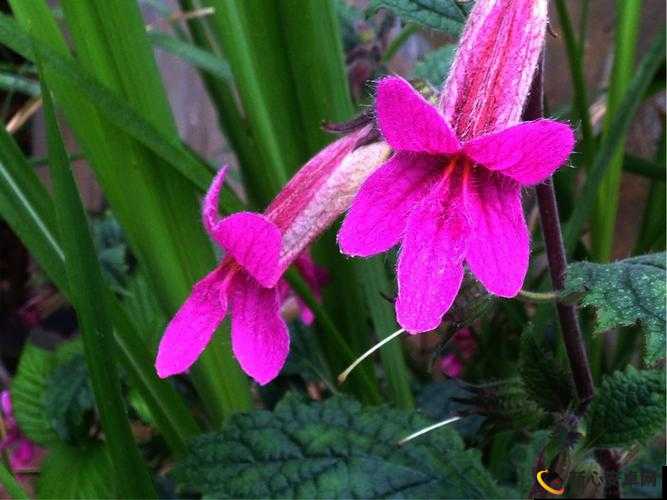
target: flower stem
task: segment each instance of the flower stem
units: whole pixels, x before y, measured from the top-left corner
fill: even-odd
[[[553,289],[557,291],[564,289],[567,267],[567,260],[563,240],[555,192],[551,179],[535,187],[536,191],[547,256]],[[580,403],[579,414],[584,413],[594,394],[593,382],[585,345],[579,323],[575,306],[557,302],[556,305],[562,333]],[[529,99],[524,110],[524,120],[535,120],[543,116],[543,55],[535,75]]]

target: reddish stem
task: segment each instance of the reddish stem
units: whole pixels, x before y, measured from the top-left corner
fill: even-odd
[[[585,344],[579,323],[575,306],[558,302],[556,305],[562,333],[580,404],[578,415],[584,414],[594,394],[594,387]],[[558,291],[564,289],[567,267],[567,260],[564,247],[557,202],[552,180],[549,179],[535,188],[536,192],[550,273],[554,290]],[[523,118],[528,121],[538,119],[543,116],[543,70],[544,56],[542,56],[532,84],[531,92],[524,111]]]

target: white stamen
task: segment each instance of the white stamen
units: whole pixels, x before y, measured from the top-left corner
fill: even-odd
[[[380,348],[384,345],[400,335],[406,331],[401,328],[373,346],[367,351],[358,358],[345,370],[338,376],[338,381],[341,385],[346,379],[355,367],[374,352]]]
[[[418,431],[402,439],[397,443],[399,446],[404,444],[411,440],[429,432],[433,430],[444,426],[457,421],[461,419],[461,416],[455,416],[449,418],[445,420],[429,426]]]

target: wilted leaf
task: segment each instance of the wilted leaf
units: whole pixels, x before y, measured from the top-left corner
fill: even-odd
[[[373,498],[396,497],[441,498],[485,498],[502,496],[502,492],[481,464],[479,455],[474,451],[466,451],[460,438],[453,429],[443,428],[401,447],[396,444],[399,439],[429,423],[416,413],[381,407],[363,409],[358,402],[339,397],[316,403],[305,403],[296,396],[288,396],[272,412],[260,411],[232,416],[223,432],[201,436],[192,442],[189,453],[173,474],[185,488],[198,491],[209,497],[264,498]]]
[[[593,306],[597,314],[596,333],[618,327],[639,324],[644,332],[644,360],[648,365],[665,356],[665,344],[666,312],[665,253],[658,253],[623,260],[609,264],[597,264],[585,262],[577,262],[569,266],[565,296],[583,294],[581,302],[584,306]]]
[[[451,35],[458,36],[461,32],[468,13],[472,7],[473,1],[462,3],[456,0],[372,0],[370,6],[372,11],[382,8],[387,8],[405,21],[414,22],[435,30],[441,31]]]
[[[665,375],[663,371],[639,371],[629,365],[625,371],[618,371],[605,378],[589,410],[586,442],[589,447],[618,447],[630,445],[636,442],[643,443],[664,429],[665,415]]]

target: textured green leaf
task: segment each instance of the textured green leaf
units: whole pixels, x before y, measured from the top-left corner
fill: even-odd
[[[173,473],[181,485],[212,497],[263,498],[382,498],[386,497],[451,498],[497,498],[503,494],[489,474],[482,466],[477,452],[464,450],[462,441],[453,429],[443,428],[401,447],[396,444],[399,439],[430,422],[414,412],[380,407],[362,409],[360,403],[338,396],[323,402],[305,403],[297,397],[287,396],[273,412],[260,411],[232,416],[222,433],[204,435],[193,441],[189,454]]]
[[[531,324],[521,336],[519,369],[522,381],[528,395],[544,409],[548,411],[565,411],[574,399],[574,389],[571,376],[567,366],[559,360],[545,344],[543,332],[536,332]]]
[[[37,489],[37,498],[60,498],[77,499],[100,498],[117,498],[117,492],[112,480],[114,476],[106,447],[102,442],[95,442],[83,447],[74,447],[62,444],[51,449],[41,468]]]
[[[456,45],[452,44],[447,44],[425,55],[422,60],[415,65],[414,74],[416,78],[424,79],[436,88],[440,88],[448,74],[456,52]]]
[[[468,13],[472,6],[473,2],[460,3],[456,0],[372,0],[370,6],[373,11],[382,8],[387,8],[406,21],[416,22],[432,29],[444,32],[451,35],[458,36],[461,32]]]
[[[73,444],[79,443],[88,439],[90,425],[93,421],[95,402],[84,357],[80,353],[55,368],[46,381],[45,391],[43,399],[43,408],[49,423],[63,441]]]
[[[631,258],[609,264],[597,264],[585,262],[575,263],[569,266],[564,295],[583,294],[581,304],[595,308],[597,315],[596,332],[600,333],[613,328],[639,324],[645,334],[644,351],[644,362],[651,364],[665,355],[665,318],[666,312],[665,299],[666,295],[665,276],[665,253],[658,253]]]
[[[639,371],[629,365],[625,371],[618,371],[605,378],[596,397],[593,401],[588,414],[586,444],[591,447],[623,447],[637,442],[643,443],[664,429],[665,415],[665,373],[661,371]]]
[[[51,425],[43,403],[48,380],[59,362],[64,362],[73,356],[76,351],[80,352],[81,346],[79,342],[70,342],[63,345],[57,353],[40,348],[30,343],[26,345],[21,356],[16,375],[12,381],[11,387],[13,410],[18,423],[24,434],[32,440],[43,445],[49,445],[59,441],[58,436]]]

